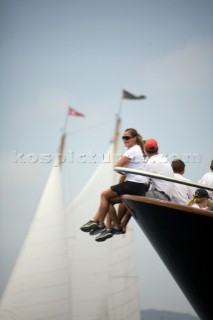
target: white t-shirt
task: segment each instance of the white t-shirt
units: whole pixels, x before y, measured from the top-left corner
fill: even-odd
[[[171,199],[171,201],[179,204],[186,205],[191,198],[192,198],[194,193],[196,189],[192,187],[186,185],[175,183],[174,186],[173,195]],[[191,181],[185,178],[180,174],[176,173],[174,173],[174,178],[181,180],[190,182]]]
[[[199,180],[198,181],[199,184],[203,184],[205,187],[205,185],[213,188],[213,172],[211,171],[203,175],[203,177]],[[211,199],[213,199],[213,191],[207,190]]]
[[[147,170],[152,173],[163,175],[169,177],[174,178],[174,174],[171,165],[166,157],[161,154],[155,154],[157,155],[153,155],[148,159],[147,166]],[[174,183],[165,180],[152,178],[150,180],[153,188],[157,189],[158,191],[162,191],[167,194],[171,199],[172,196],[174,187]]]
[[[147,171],[146,166],[146,161],[144,157],[141,149],[139,145],[136,145],[126,150],[123,156],[127,157],[131,160],[123,166],[126,168],[128,168],[143,171]],[[125,181],[130,181],[139,183],[143,183],[148,184],[149,180],[147,177],[139,175],[127,173]]]

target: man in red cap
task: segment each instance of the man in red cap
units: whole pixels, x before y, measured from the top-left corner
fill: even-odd
[[[173,170],[167,158],[163,155],[158,153],[158,144],[156,140],[154,139],[150,139],[145,142],[145,152],[148,158],[149,158],[147,164],[147,170],[152,173],[157,174],[173,178],[174,176]],[[151,186],[149,191],[146,193],[146,197],[155,198],[170,201],[173,194],[174,187],[174,183],[161,179],[154,178],[150,178],[150,182]]]

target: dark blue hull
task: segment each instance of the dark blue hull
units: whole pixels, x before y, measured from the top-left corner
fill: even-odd
[[[213,320],[213,263],[212,259],[213,245],[213,212],[174,204],[157,200],[134,196],[128,196],[124,195],[123,201],[132,213],[137,222],[150,241],[190,303],[198,315],[203,320]]]

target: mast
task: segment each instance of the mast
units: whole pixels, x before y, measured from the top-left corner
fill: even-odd
[[[119,115],[120,114],[116,115],[116,120],[114,133],[113,144],[113,149],[114,161],[116,161],[117,162],[119,154],[118,154],[120,150],[117,149],[120,149],[118,145],[119,143],[120,133],[121,119]]]
[[[70,116],[84,117],[85,115],[79,112],[73,108],[69,106],[66,114],[64,126],[62,130],[63,134],[62,133],[61,141],[59,149],[58,160],[57,165],[61,167],[63,160],[63,156],[65,147],[65,143],[67,134],[67,128],[69,115]]]
[[[61,138],[60,146],[59,149],[58,160],[57,165],[61,167],[63,160],[63,156],[65,148],[66,132],[64,132]]]
[[[60,143],[58,156],[57,163],[58,166],[61,167],[63,160],[63,156],[65,148],[65,145],[67,133],[67,129],[69,113],[69,106],[65,117],[65,119],[64,126],[62,130],[61,142]]]

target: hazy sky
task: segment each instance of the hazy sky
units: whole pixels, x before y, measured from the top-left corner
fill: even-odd
[[[212,85],[213,81],[213,2],[209,0],[88,0],[0,0],[0,52],[1,74],[0,78],[1,138],[0,144],[1,162],[0,172],[1,176],[0,252],[1,268],[0,276],[1,292],[7,280],[39,200],[51,167],[53,163],[41,163],[42,154],[48,154],[52,157],[58,148],[68,105],[85,114],[85,118],[70,117],[68,124],[67,154],[73,156],[73,163],[65,163],[63,169],[63,177],[66,205],[77,194],[96,168],[97,163],[78,163],[78,153],[104,153],[113,135],[115,120],[121,101],[122,90],[125,89],[137,95],[145,94],[148,99],[137,101],[122,100],[122,130],[128,127],[134,127],[146,138],[155,137],[158,141],[161,152],[172,158],[177,155],[186,162],[186,172],[185,176],[196,182],[209,168],[210,161],[213,157],[212,139],[213,99]],[[191,307],[145,237],[138,229],[136,245],[141,281],[141,304],[143,309],[154,308],[194,313]]]

